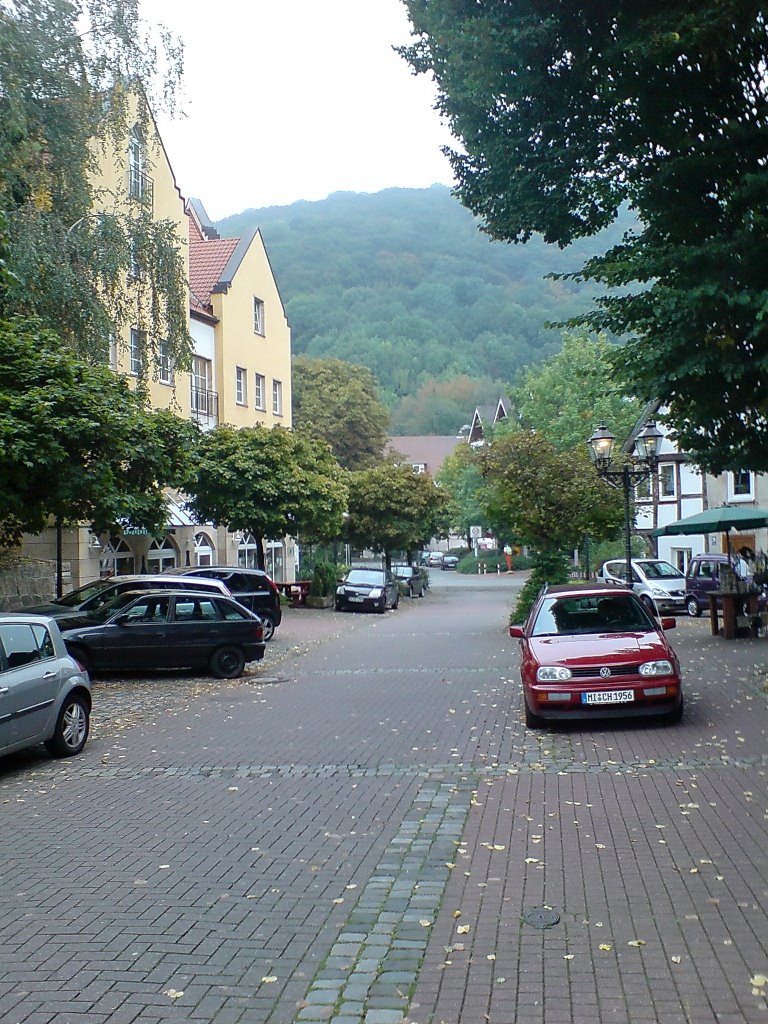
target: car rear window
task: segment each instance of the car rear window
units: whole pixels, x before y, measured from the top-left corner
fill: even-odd
[[[174,620],[178,622],[189,621],[220,621],[222,616],[217,603],[211,597],[176,597],[175,604]]]

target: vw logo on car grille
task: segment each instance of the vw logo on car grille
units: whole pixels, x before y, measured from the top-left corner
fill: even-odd
[[[601,678],[609,678],[611,675],[611,669],[608,667],[601,667],[599,674]]]

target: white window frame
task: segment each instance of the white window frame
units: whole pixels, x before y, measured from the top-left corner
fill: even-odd
[[[253,302],[253,311],[254,333],[264,337],[265,334],[265,312],[264,301],[254,295]]]
[[[282,384],[281,380],[273,379],[272,384],[272,413],[276,416],[283,416]]]
[[[175,373],[173,361],[171,357],[167,340],[161,339],[158,344],[158,376],[160,383],[170,386],[175,385]]]
[[[755,478],[753,472],[747,470],[727,471],[727,490],[729,502],[753,502],[755,499]],[[739,491],[737,494],[737,477],[739,477],[748,484],[748,491]]]
[[[236,369],[236,402],[238,405],[247,406],[247,369],[238,366]]]
[[[266,379],[263,374],[255,373],[254,378],[254,406],[257,411],[266,411],[265,391],[266,387]]]
[[[671,462],[667,462],[659,464],[658,471],[659,497],[659,502],[677,500],[677,476],[675,463]],[[671,473],[669,477],[672,485],[670,494],[664,491],[664,476],[667,472]]]
[[[142,349],[145,344],[145,337],[144,332],[136,328],[130,328],[130,374],[134,376],[140,376],[143,371],[143,356]]]
[[[136,125],[132,130],[129,141],[128,163],[129,167],[129,197],[140,199],[144,199],[146,176],[146,158],[144,142],[139,129]]]

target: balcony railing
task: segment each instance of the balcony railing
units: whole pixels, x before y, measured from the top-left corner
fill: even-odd
[[[196,419],[218,422],[218,393],[214,391],[198,388],[193,385],[191,389],[191,408],[192,414]]]
[[[151,208],[153,204],[154,180],[134,166],[129,166],[129,180],[128,185],[129,197],[147,204]]]

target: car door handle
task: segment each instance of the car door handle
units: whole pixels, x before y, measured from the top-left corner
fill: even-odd
[[[7,687],[0,687],[0,696],[9,692],[9,688]]]
[[[45,679],[51,679],[56,677],[56,673],[52,671],[47,671],[49,672],[44,673],[42,678]]]

